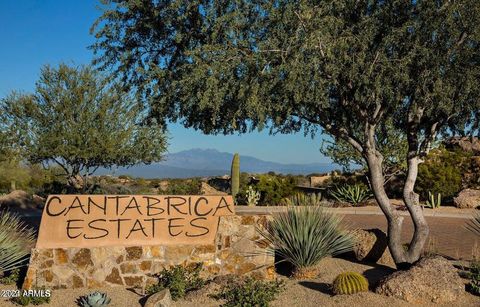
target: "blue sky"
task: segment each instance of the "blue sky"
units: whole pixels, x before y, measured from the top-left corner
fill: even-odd
[[[99,0],[0,0],[0,39],[2,43],[0,49],[0,98],[5,96],[13,90],[32,91],[41,66],[45,64],[55,64],[62,62],[80,64],[89,64],[92,58],[92,52],[86,48],[93,42],[93,38],[89,33],[90,26],[101,13],[97,8]],[[242,155],[249,155],[269,161],[289,163],[329,162],[319,151],[322,140],[320,136],[313,140],[309,137],[304,137],[302,133],[291,135],[279,135],[271,136],[266,132],[229,136],[207,136],[198,131],[188,130],[179,125],[174,124],[169,126],[170,138],[169,153],[194,148],[212,148],[227,152],[238,152]]]

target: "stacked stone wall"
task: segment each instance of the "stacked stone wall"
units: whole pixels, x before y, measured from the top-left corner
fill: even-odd
[[[232,274],[241,275],[253,275],[258,278],[264,278],[269,279],[274,277],[274,257],[268,253],[267,246],[258,233],[257,228],[266,226],[266,216],[225,216],[220,218],[218,230],[215,241],[208,245],[171,245],[81,248],[47,249],[33,249],[23,288],[28,289],[33,287],[68,288],[115,286],[142,288],[156,282],[155,274],[159,273],[165,268],[178,264],[203,263],[202,273],[204,277]]]

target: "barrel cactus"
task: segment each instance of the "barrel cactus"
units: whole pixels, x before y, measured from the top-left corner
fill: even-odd
[[[107,296],[107,294],[99,292],[94,292],[80,298],[79,302],[79,306],[82,307],[102,307],[106,306],[110,303],[111,299]]]
[[[238,194],[240,185],[240,161],[239,154],[235,153],[233,157],[231,168],[231,193],[234,199],[237,194]]]
[[[364,292],[368,291],[369,286],[368,281],[364,276],[358,273],[354,272],[346,272],[338,275],[335,279],[332,286],[333,291],[335,295],[342,294],[352,294],[360,292]]]

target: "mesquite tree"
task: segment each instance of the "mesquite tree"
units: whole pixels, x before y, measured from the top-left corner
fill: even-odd
[[[92,47],[96,53],[96,64],[102,69],[108,69],[129,88],[134,87],[138,97],[150,102],[152,117],[161,120],[180,120],[184,125],[210,133],[242,133],[267,127],[273,132],[290,133],[303,130],[306,134],[325,133],[348,144],[357,151],[368,167],[370,181],[375,197],[388,221],[389,246],[395,262],[400,265],[412,263],[419,258],[429,232],[414,186],[419,164],[438,134],[478,127],[479,37],[480,9],[476,0],[439,1],[375,0],[272,1],[268,0],[238,1],[144,1],[108,1],[103,15],[92,28],[97,40]],[[403,197],[414,224],[414,234],[407,251],[401,245],[402,217],[391,205],[384,188],[384,156],[379,141],[391,125],[405,133],[408,153],[403,156],[407,171]]]
[[[111,84],[92,68],[83,66],[74,67],[61,64],[57,67],[43,66],[34,94],[13,93],[0,100],[0,133],[16,137],[9,145],[31,163],[41,163],[45,165],[58,165],[63,171],[69,185],[75,189],[86,188],[86,179],[100,167],[110,168],[114,166],[130,166],[141,163],[151,163],[161,160],[166,149],[166,137],[161,126],[155,125],[147,126],[143,124],[145,115],[144,107],[116,84]]]

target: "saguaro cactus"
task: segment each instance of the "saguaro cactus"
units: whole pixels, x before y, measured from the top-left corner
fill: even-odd
[[[231,168],[231,193],[235,200],[235,196],[239,193],[240,179],[240,161],[239,154],[235,153],[233,157]]]

